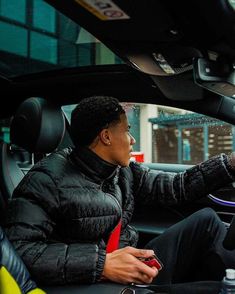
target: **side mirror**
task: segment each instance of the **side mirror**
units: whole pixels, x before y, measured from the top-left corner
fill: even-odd
[[[194,77],[195,83],[211,91],[223,96],[227,96],[235,98],[235,66],[227,63],[209,60],[204,58],[196,58],[193,63]]]

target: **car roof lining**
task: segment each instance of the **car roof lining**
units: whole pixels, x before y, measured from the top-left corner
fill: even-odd
[[[164,105],[181,108],[206,114],[214,117],[218,117],[231,123],[235,123],[235,119],[232,110],[235,106],[235,100],[227,97],[222,97],[209,91],[203,90],[203,99],[195,101],[169,99],[154,85],[151,86],[152,81],[148,75],[141,74],[126,65],[114,65],[110,66],[95,66],[90,74],[90,68],[83,68],[73,69],[57,72],[58,71],[32,75],[13,79],[10,82],[5,79],[0,79],[0,83],[5,96],[6,103],[1,110],[1,118],[11,115],[22,101],[29,97],[43,97],[60,105],[63,105],[76,103],[83,98],[93,95],[111,95],[118,98],[120,101],[142,103],[146,103]],[[11,102],[17,95],[17,102],[14,107]],[[227,117],[227,111],[231,114]]]

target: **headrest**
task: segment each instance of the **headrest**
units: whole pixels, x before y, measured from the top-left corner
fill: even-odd
[[[64,116],[60,107],[54,105],[50,102],[42,98],[33,97],[26,100],[21,104],[11,122],[10,129],[10,137],[11,143],[19,146],[23,148],[32,153],[36,152],[45,153],[49,153],[56,149],[62,140],[64,135],[65,129],[65,123]]]

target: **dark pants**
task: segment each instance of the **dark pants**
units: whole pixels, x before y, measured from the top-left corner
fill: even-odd
[[[217,215],[212,209],[206,208],[195,213],[166,230],[163,234],[149,242],[146,247],[153,249],[162,262],[164,266],[156,278],[153,283],[160,284],[179,283],[192,281],[213,280],[221,280],[225,273],[225,268],[235,268],[235,250],[231,251],[225,250],[222,245],[223,240],[226,234],[226,228]]]

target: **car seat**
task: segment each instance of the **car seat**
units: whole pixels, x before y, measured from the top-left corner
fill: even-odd
[[[37,287],[36,283],[32,280],[29,273],[21,259],[15,251],[5,235],[1,227],[0,228],[0,293],[3,294],[45,294],[45,292]]]
[[[36,97],[31,97],[22,102],[11,121],[10,128],[10,144],[3,142],[0,145],[0,190],[2,195],[0,195],[0,222],[3,217],[6,205],[9,198],[10,199],[15,188],[24,176],[33,165],[35,160],[57,149],[63,138],[65,130],[65,121],[63,113],[60,107],[53,104],[45,99]]]
[[[61,108],[42,98],[29,98],[22,103],[12,119],[10,127],[10,144],[3,142],[0,147],[1,156],[0,157],[1,162],[0,167],[0,178],[2,198],[0,194],[0,219],[3,215],[8,199],[11,198],[13,191],[18,184],[34,163],[35,157],[40,156],[41,157],[57,149],[63,138],[65,130],[65,120]],[[0,228],[0,294],[18,294],[22,293],[39,294],[46,293],[40,289],[36,288],[36,284],[32,280],[23,262],[15,251],[10,243],[7,239],[1,227]]]

